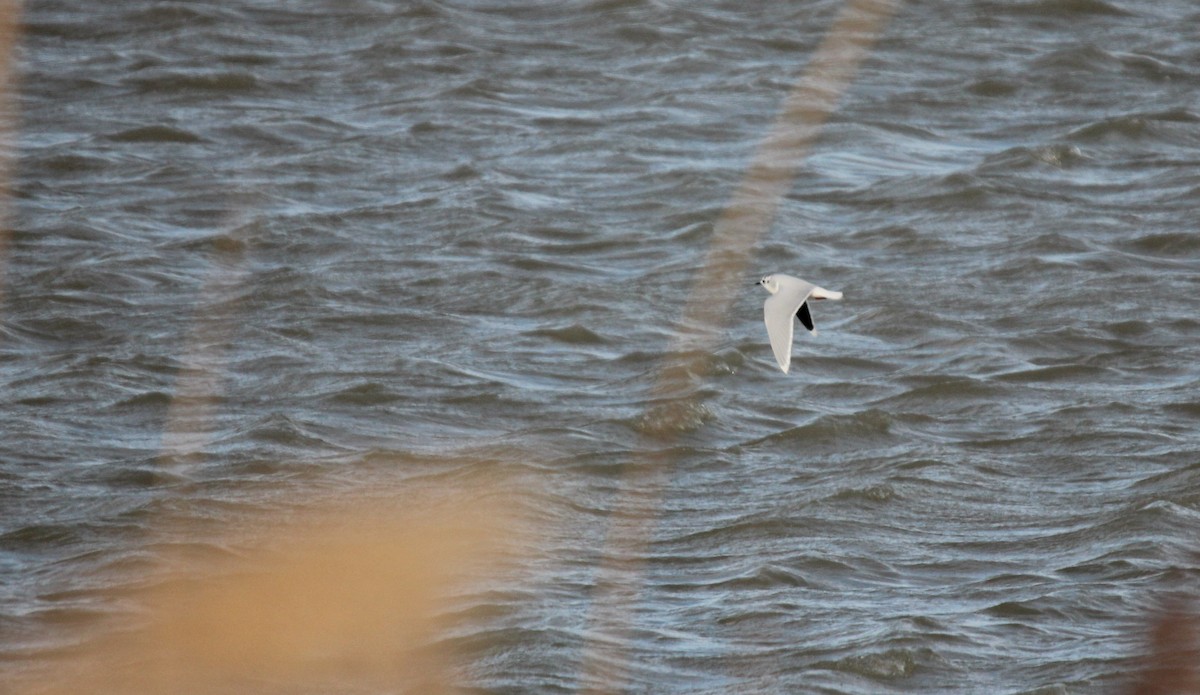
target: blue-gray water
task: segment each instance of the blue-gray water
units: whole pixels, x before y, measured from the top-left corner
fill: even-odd
[[[1191,0],[983,0],[901,3],[798,171],[687,407],[663,411],[648,404],[715,224],[842,2],[698,3],[614,0],[559,2],[74,2],[27,2],[17,51],[17,130],[0,333],[0,672],[15,673],[131,617],[130,592],[152,574],[164,545],[221,553],[205,536],[162,536],[159,526],[242,527],[299,499],[442,490],[489,476],[523,481],[515,504],[537,519],[510,568],[467,597],[450,632],[456,685],[497,693],[571,693],[587,685],[585,661],[596,643],[593,602],[611,538],[605,533],[650,435],[671,445],[648,543],[633,546],[641,590],[628,615],[629,692],[800,692],[1089,693],[1121,689],[1142,649],[1142,627],[1166,597],[1200,592],[1200,8]],[[820,336],[798,335],[790,375],[776,368],[761,320],[760,275],[778,270],[846,293],[813,309]]]

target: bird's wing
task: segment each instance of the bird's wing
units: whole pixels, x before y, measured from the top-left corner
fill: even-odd
[[[764,320],[773,352],[782,371],[787,374],[790,365],[793,336],[793,317],[797,309],[788,298],[778,293],[768,297],[764,304]]]

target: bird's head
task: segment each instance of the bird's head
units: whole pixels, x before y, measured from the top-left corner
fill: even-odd
[[[763,286],[769,293],[774,294],[778,292],[780,288],[780,284],[774,275],[767,275],[756,283]]]

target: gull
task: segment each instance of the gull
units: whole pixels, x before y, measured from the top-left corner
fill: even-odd
[[[764,320],[773,352],[782,371],[787,374],[790,366],[793,337],[793,315],[813,334],[817,334],[808,306],[808,300],[841,300],[842,292],[828,290],[798,278],[784,274],[776,273],[764,277],[756,283],[761,285],[772,295],[764,302]]]

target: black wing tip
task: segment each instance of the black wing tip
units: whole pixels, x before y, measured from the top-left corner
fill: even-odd
[[[813,321],[806,300],[799,308],[796,315],[800,321],[810,332],[815,330]]]

